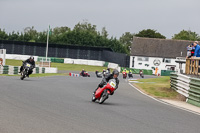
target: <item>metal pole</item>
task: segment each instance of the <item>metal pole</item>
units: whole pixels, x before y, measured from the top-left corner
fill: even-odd
[[[47,40],[46,53],[46,62],[47,60],[48,50],[48,46],[49,34],[49,28],[48,26],[47,36]]]

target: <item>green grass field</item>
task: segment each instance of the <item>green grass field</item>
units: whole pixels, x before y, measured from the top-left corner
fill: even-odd
[[[87,71],[92,72],[97,71],[95,70],[102,71],[103,69],[107,69],[107,67],[95,66],[84,65],[72,64],[56,63],[52,63],[51,66],[53,67],[57,67],[59,71],[60,70],[67,70],[78,71],[82,71],[80,70],[85,69]],[[23,65],[22,64],[22,60],[16,60],[6,59],[6,65],[19,66]],[[36,63],[37,65],[37,62]]]
[[[158,98],[162,98],[175,99],[177,98],[179,94],[177,92],[170,88],[170,77],[168,76],[164,76],[159,78],[146,79],[142,79],[138,80],[139,82],[140,83],[136,83],[132,84],[134,85],[146,93],[150,95]]]

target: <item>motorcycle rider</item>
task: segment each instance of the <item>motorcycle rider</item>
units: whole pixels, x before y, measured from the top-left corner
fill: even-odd
[[[139,76],[143,78],[144,76],[143,75],[143,71],[141,69],[139,73],[141,75]]]
[[[113,70],[112,74],[109,74],[104,77],[98,86],[93,93],[93,95],[94,95],[98,88],[101,87],[101,88],[105,85],[106,85],[107,82],[111,79],[115,79],[116,81],[116,86],[115,91],[118,87],[119,83],[118,74],[119,76],[119,71],[115,69],[116,70]],[[112,95],[115,93],[113,92],[111,95]]]
[[[106,73],[109,74],[110,74],[110,68],[107,68]]]
[[[105,78],[106,72],[106,71],[107,70],[103,69],[102,73]]]
[[[81,74],[83,76],[85,76],[85,71],[86,70],[82,69]]]
[[[30,74],[32,74],[34,67],[35,69],[35,63],[34,58],[32,55],[31,57],[24,61],[23,62],[22,66],[20,68],[20,72],[18,73],[21,73],[25,64],[28,63],[32,65],[28,72],[28,75],[27,76],[28,78]]]

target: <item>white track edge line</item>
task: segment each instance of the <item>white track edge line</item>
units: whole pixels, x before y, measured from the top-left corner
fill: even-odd
[[[146,94],[140,90],[136,87],[134,86],[130,83],[128,84],[131,86],[142,94],[152,99],[154,99],[154,100],[167,105],[172,106],[185,111],[195,114],[200,116],[200,113],[194,111],[181,107],[168,103],[161,100],[155,98],[151,96]]]

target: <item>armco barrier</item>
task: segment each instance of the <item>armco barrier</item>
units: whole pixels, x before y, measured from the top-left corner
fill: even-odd
[[[192,78],[188,76],[181,74],[171,73],[170,80],[171,80],[170,84],[172,89],[176,90],[176,91],[182,95],[183,95],[187,98],[186,101],[187,102],[196,106],[200,107],[200,79],[194,78]]]
[[[176,71],[166,70],[161,70],[161,76],[170,76],[170,73],[174,73]]]
[[[190,84],[189,95],[187,102],[200,107],[200,79],[195,78],[191,78]]]
[[[18,66],[9,66],[5,65],[5,66],[0,67],[0,74],[7,74],[11,75],[18,74],[20,67]]]
[[[140,70],[143,70],[143,74],[146,75],[152,75],[153,71],[152,73],[152,70],[140,69],[126,68],[126,70],[129,71],[130,71],[134,74],[139,74]],[[121,73],[125,68],[123,67],[121,67]]]
[[[0,74],[7,74],[11,75],[20,74],[20,72],[19,74],[20,66],[10,66],[4,65],[6,66],[0,67]],[[48,68],[44,67],[35,67],[37,68],[33,69],[33,74],[38,73],[57,73],[57,68],[50,68],[46,67]]]

